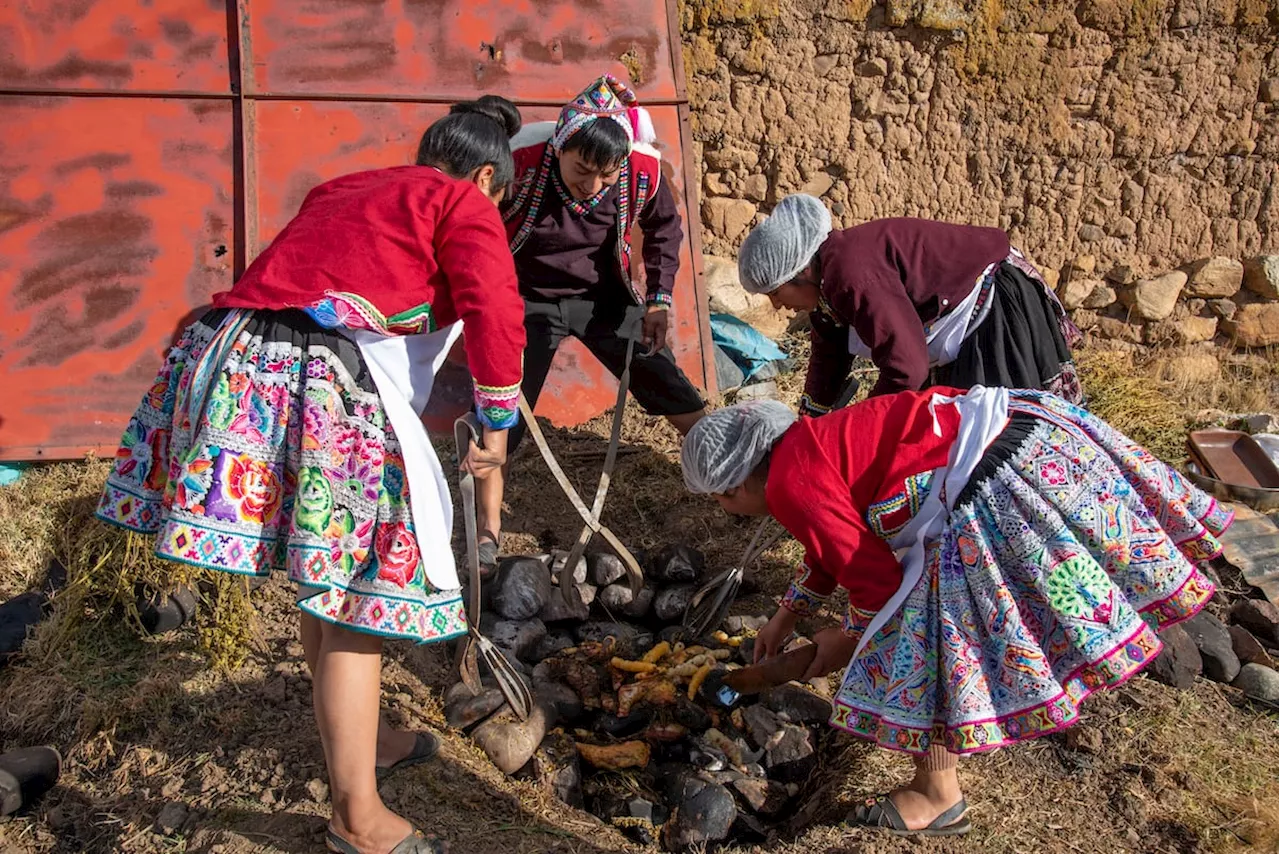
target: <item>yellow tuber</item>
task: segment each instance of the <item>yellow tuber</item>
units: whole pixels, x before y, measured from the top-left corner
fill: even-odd
[[[694,700],[700,687],[711,671],[713,666],[712,663],[708,662],[700,667],[693,676],[690,682],[687,694],[688,700]]]
[[[610,665],[617,670],[629,673],[646,673],[657,669],[657,665],[647,661],[633,661],[614,656],[610,661]]]
[[[662,641],[657,644],[646,653],[641,660],[646,663],[655,664],[661,660],[671,649],[671,645],[666,641]]]

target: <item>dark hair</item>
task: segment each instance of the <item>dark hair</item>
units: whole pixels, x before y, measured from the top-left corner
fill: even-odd
[[[606,118],[600,118],[587,124],[573,135],[564,145],[563,151],[577,151],[586,163],[601,170],[608,171],[620,165],[628,156],[631,150],[631,141],[624,128],[614,120]]]
[[[464,178],[480,167],[490,165],[495,169],[491,187],[495,191],[504,190],[514,179],[514,166],[508,140],[520,131],[522,123],[518,108],[507,99],[494,95],[486,95],[477,100],[452,105],[449,114],[433,123],[422,136],[418,149],[416,164],[436,167],[456,178]]]

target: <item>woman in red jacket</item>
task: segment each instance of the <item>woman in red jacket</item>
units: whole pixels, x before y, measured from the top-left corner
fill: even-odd
[[[490,96],[455,108],[425,131],[416,164],[343,176],[312,189],[295,217],[228,292],[215,296],[213,309],[185,330],[128,426],[97,514],[108,522],[155,536],[157,555],[180,563],[255,577],[283,569],[298,586],[301,627],[334,805],[327,843],[333,851],[407,854],[439,850],[381,802],[376,780],[391,769],[431,759],[439,745],[431,735],[394,732],[379,720],[380,658],[384,638],[436,642],[464,634],[466,621],[450,544],[452,511],[447,484],[419,418],[438,370],[463,325],[484,447],[472,446],[462,466],[484,480],[505,462],[507,431],[514,425],[524,343],[523,307],[497,204],[515,174],[507,139],[519,130],[519,113],[506,100]]]
[[[1233,515],[1139,446],[1081,409],[1046,393],[979,387],[881,395],[822,418],[800,419],[780,402],[751,402],[711,413],[692,429],[681,452],[684,476],[691,491],[714,494],[728,512],[774,516],[805,548],[805,560],[776,613],[756,639],[756,658],[776,654],[801,616],[816,613],[839,584],[850,600],[842,625],[816,633],[817,656],[806,678],[846,668],[833,704],[832,725],[915,759],[916,775],[908,786],[865,800],[846,821],[853,825],[885,828],[903,834],[958,835],[971,829],[956,773],[957,758],[1052,732],[1076,722],[1082,700],[1096,689],[1116,686],[1151,662],[1162,648],[1155,630],[1193,616],[1215,591],[1195,563],[1215,556]]]
[[[869,358],[880,370],[872,396],[939,385],[967,388],[976,385],[1045,390],[1078,404],[1083,396],[1070,349],[1081,336],[1035,268],[1014,248],[1003,230],[910,218],[879,219],[833,233],[830,216],[820,199],[799,194],[784,198],[743,243],[738,257],[742,286],[751,293],[767,294],[775,306],[810,311],[812,348],[801,412],[820,416],[836,405],[847,382],[854,356]]]

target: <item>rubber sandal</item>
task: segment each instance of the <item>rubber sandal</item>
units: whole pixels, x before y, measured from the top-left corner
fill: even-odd
[[[389,854],[449,854],[448,849],[442,842],[433,838],[423,835],[420,831],[414,830],[390,850]],[[358,848],[332,830],[332,828],[327,828],[326,839],[326,848],[335,854],[362,854]]]
[[[441,746],[439,739],[430,733],[418,732],[415,736],[415,743],[409,754],[400,760],[387,767],[375,767],[376,778],[380,783],[392,774],[400,770],[427,762],[436,756]]]
[[[862,827],[887,830],[895,835],[906,837],[914,836],[927,837],[957,836],[966,834],[973,828],[970,820],[966,817],[967,805],[964,798],[942,813],[927,827],[916,830],[908,829],[900,813],[887,793],[868,798],[847,817],[844,823],[851,827]]]
[[[479,535],[477,546],[482,578],[489,578],[498,566],[499,545],[498,538],[491,531],[482,531]]]

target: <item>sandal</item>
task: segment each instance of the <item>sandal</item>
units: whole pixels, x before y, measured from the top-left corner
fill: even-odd
[[[381,782],[395,772],[406,768],[425,763],[435,757],[441,747],[439,739],[430,733],[418,732],[415,736],[415,743],[408,755],[389,766],[383,767],[374,767],[377,780]]]
[[[498,536],[490,531],[486,530],[479,533],[477,548],[482,578],[488,578],[496,570],[498,562],[499,548]]]
[[[868,798],[849,815],[844,822],[847,826],[885,829],[898,836],[917,836],[928,837],[957,836],[966,834],[973,828],[970,820],[966,817],[967,805],[964,798],[942,813],[927,827],[916,830],[909,829],[887,793]]]
[[[448,849],[443,843],[432,837],[425,836],[420,832],[415,830],[390,850],[389,854],[448,854]],[[326,829],[326,848],[335,854],[363,854],[355,846],[339,835],[331,827]]]

